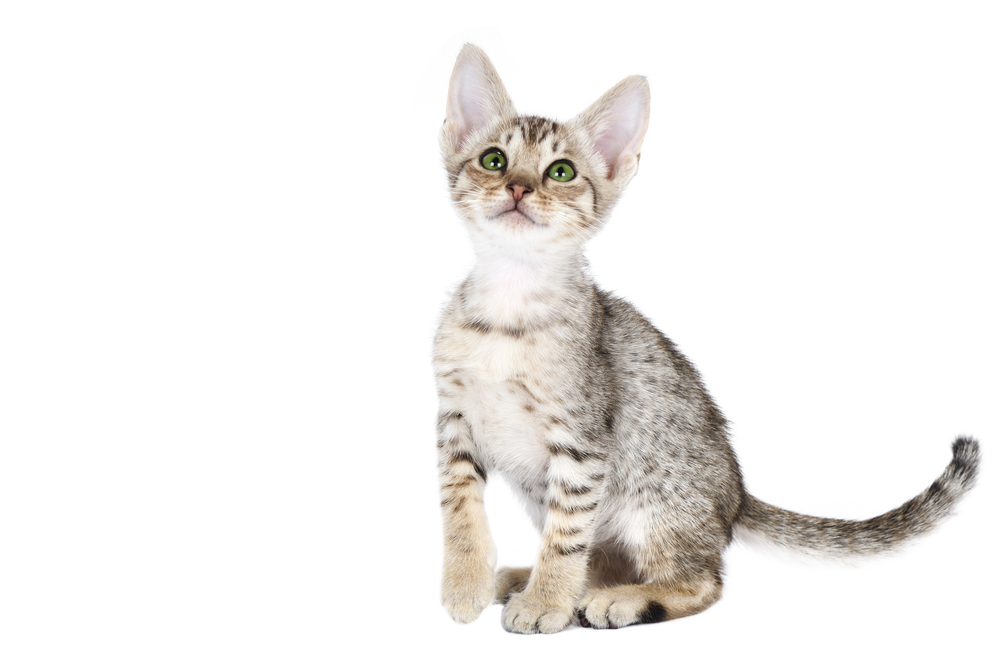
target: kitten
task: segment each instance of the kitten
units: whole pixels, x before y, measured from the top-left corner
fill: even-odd
[[[628,303],[597,288],[588,275],[580,246],[598,231],[636,170],[649,116],[649,90],[644,77],[627,77],[567,124],[518,114],[484,51],[469,44],[460,53],[452,75],[441,142],[453,200],[470,233],[477,264],[446,306],[435,341],[434,364],[439,395],[438,450],[445,544],[442,595],[445,608],[457,622],[472,622],[493,599],[504,604],[502,627],[518,633],[557,633],[576,619],[583,626],[607,629],[698,614],[721,597],[723,552],[736,529],[786,547],[827,556],[869,555],[887,551],[938,523],[973,483],[978,465],[978,443],[969,437],[955,440],[951,464],[928,489],[895,510],[863,522],[809,517],[770,506],[747,493],[728,440],[726,420],[708,395],[693,364]],[[483,505],[484,486],[490,474],[500,473],[522,497],[543,538],[535,567],[495,569],[496,556]]]

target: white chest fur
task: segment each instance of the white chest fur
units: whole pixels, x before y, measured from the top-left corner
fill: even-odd
[[[439,344],[438,369],[446,373],[439,383],[444,386],[450,408],[461,413],[469,423],[477,446],[488,466],[519,480],[536,481],[544,478],[548,456],[542,436],[545,402],[539,384],[553,375],[552,364],[553,341],[544,334],[512,337],[501,332],[482,333],[459,325],[444,328]]]
[[[498,382],[469,375],[466,379],[466,393],[462,402],[463,413],[470,425],[475,440],[487,462],[496,469],[523,483],[539,482],[544,479],[548,457],[544,444],[536,406],[529,392],[516,382],[506,381]]]
[[[543,440],[537,405],[529,391],[521,384],[510,381],[491,381],[471,374],[465,376],[465,392],[461,403],[462,411],[468,422],[481,458],[491,471],[499,473],[507,480],[516,496],[522,499],[535,525],[541,530],[546,515],[544,502],[547,466],[550,456]]]
[[[567,379],[564,329],[571,318],[563,313],[567,305],[575,305],[572,292],[585,285],[580,269],[573,263],[559,263],[539,257],[533,261],[515,260],[493,254],[479,254],[477,269],[453,299],[438,334],[435,357],[444,406],[463,415],[470,426],[477,449],[487,468],[502,473],[529,503],[539,503],[544,496],[545,480],[550,456],[543,437],[545,421],[558,412],[558,381]]]

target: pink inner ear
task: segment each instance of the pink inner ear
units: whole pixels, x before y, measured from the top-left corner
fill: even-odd
[[[601,126],[595,139],[595,148],[605,160],[608,166],[610,179],[617,172],[625,158],[637,152],[645,132],[646,108],[646,100],[642,91],[630,87],[614,98],[601,116],[600,122]]]
[[[488,106],[485,99],[488,94],[484,89],[484,81],[468,81],[456,82],[458,89],[456,97],[458,119],[463,139],[474,130],[479,128],[489,121],[489,115]]]
[[[505,92],[497,90],[498,85],[502,90],[502,85],[492,80],[488,70],[491,66],[477,58],[475,54],[468,54],[454,75],[449,98],[448,116],[455,124],[455,135],[456,145],[461,145],[470,134],[483,127],[498,113],[506,97]]]

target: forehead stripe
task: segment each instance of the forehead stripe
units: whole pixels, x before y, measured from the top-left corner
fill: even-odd
[[[558,128],[558,124],[543,118],[533,117],[519,117],[517,120],[518,127],[524,140],[531,143],[540,143],[546,139],[550,133],[555,132]]]

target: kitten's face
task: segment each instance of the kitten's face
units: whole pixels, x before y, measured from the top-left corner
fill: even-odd
[[[442,151],[449,174],[451,196],[476,241],[497,248],[520,250],[578,249],[580,243],[594,235],[637,168],[639,151],[648,119],[649,99],[648,88],[641,76],[624,79],[578,117],[562,124],[537,117],[518,116],[492,64],[480,49],[468,44],[459,55],[451,81],[446,119],[441,136]]]
[[[584,240],[597,231],[602,205],[607,205],[608,195],[603,188],[605,165],[595,162],[587,140],[576,127],[536,117],[513,117],[499,120],[472,142],[468,142],[448,160],[452,198],[463,217],[473,230],[489,237],[521,242],[548,241],[567,239]]]

